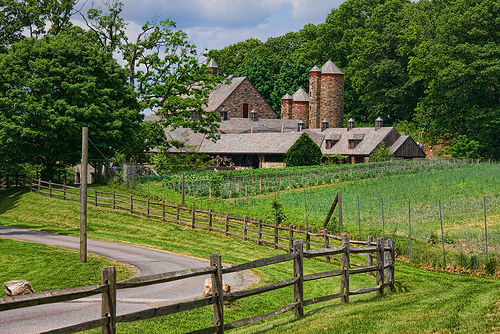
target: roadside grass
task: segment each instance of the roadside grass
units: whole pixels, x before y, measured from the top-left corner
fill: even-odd
[[[104,266],[115,266],[117,270],[117,279],[122,280],[133,276],[134,271],[131,266],[94,254],[89,254],[87,263],[79,263],[79,251],[35,243],[10,240],[0,238],[0,282],[5,282],[13,280],[25,279],[30,282],[35,292],[39,292],[58,289],[101,284],[101,271]],[[0,298],[7,297],[3,289],[0,293]]]
[[[396,268],[396,292],[378,297],[374,294],[352,296],[349,304],[340,305],[338,300],[306,307],[303,319],[293,320],[293,311],[251,326],[231,331],[237,333],[426,333],[434,332],[483,333],[500,332],[499,320],[500,280],[459,275],[419,269],[398,261]],[[89,206],[88,231],[89,237],[117,241],[123,241],[196,256],[207,259],[211,253],[221,253],[223,263],[236,264],[283,253],[264,246],[258,247],[254,243],[205,231],[192,229],[111,210]],[[0,224],[27,227],[60,234],[79,235],[79,206],[77,202],[71,202],[24,192],[16,188],[0,192]],[[210,307],[150,320],[118,325],[118,333],[183,333],[212,325],[213,311]],[[264,314],[293,301],[292,287],[229,303],[225,311],[226,322],[256,315]],[[261,279],[259,286],[292,277],[291,262],[263,268],[257,272]],[[305,299],[339,292],[339,278],[305,283]],[[322,259],[305,262],[305,273],[309,273],[336,269],[339,265],[326,265]],[[375,278],[364,274],[351,276],[351,289],[375,285]],[[16,273],[22,269],[11,269]],[[96,268],[98,277],[101,270]]]

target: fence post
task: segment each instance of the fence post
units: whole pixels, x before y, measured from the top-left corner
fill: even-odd
[[[259,219],[258,224],[258,246],[261,246],[262,242],[262,219]]]
[[[294,284],[294,302],[300,304],[295,310],[295,318],[302,317],[303,315],[303,275],[303,241],[298,239],[294,246],[294,251],[297,255],[294,260],[293,270],[294,272],[294,278],[299,278]]]
[[[94,189],[95,206],[98,206],[98,200],[97,191],[98,193],[97,189]]]
[[[306,250],[309,251],[310,249],[310,229],[311,228],[307,227],[305,232],[306,242]]]
[[[53,196],[52,195],[52,182],[53,181],[49,180],[49,197]]]
[[[130,198],[130,213],[133,213],[133,196],[131,193]]]
[[[185,206],[185,176],[183,172],[182,177],[182,206]]]
[[[64,182],[63,187],[63,199],[66,200],[66,185]]]
[[[377,285],[381,287],[377,290],[377,295],[383,295],[384,290],[383,286],[384,282],[384,243],[384,238],[378,237],[377,240]]]
[[[274,249],[277,250],[278,248],[278,229],[277,222],[275,222],[274,225]]]
[[[150,202],[149,198],[147,198],[146,203],[146,217],[149,218],[150,208]]]
[[[367,265],[369,266],[373,266],[373,255],[371,253],[367,253]],[[371,246],[372,242],[372,236],[368,236],[367,245],[369,247]],[[372,275],[372,272],[368,272],[369,275]]]
[[[487,225],[487,221],[486,204],[486,198],[484,195],[483,199],[484,213],[484,217],[485,235],[485,247],[486,261],[488,261],[488,238]]]
[[[196,209],[195,211],[195,206],[193,205],[192,209],[192,213],[191,228],[194,229],[195,227],[195,215]]]
[[[112,197],[113,210],[114,209],[116,209],[116,195],[115,190],[113,190]]]
[[[243,238],[246,242],[247,238],[247,231],[248,217],[246,216],[244,216],[243,223]]]
[[[162,220],[164,223],[165,219],[165,200],[162,200]]]
[[[102,293],[101,313],[101,317],[105,317],[109,318],[109,324],[101,327],[101,334],[116,334],[116,271],[115,267],[106,267],[102,269],[102,284],[108,284],[108,290]]]
[[[179,213],[180,209],[179,204],[177,204],[176,209],[176,223],[179,224],[180,224],[179,217]]]
[[[215,299],[215,303],[213,304],[214,314],[214,325],[219,327],[217,333],[224,333],[224,320],[223,297],[223,286],[222,273],[221,254],[211,254],[210,259],[210,266],[216,266],[216,272],[211,275],[213,298]]]
[[[289,224],[289,252],[292,253],[293,251],[293,246],[294,242],[293,237],[293,225],[291,224]]]
[[[342,212],[342,202],[341,191],[338,191],[338,208],[339,222],[339,226],[341,229],[343,225]]]
[[[324,241],[325,249],[328,249],[329,247],[328,229],[326,228],[325,227],[323,231],[324,237]],[[330,263],[330,256],[328,255],[326,255],[325,260],[326,258],[326,263]]]
[[[212,229],[212,210],[210,207],[209,212],[209,222],[208,220],[209,227],[209,231],[213,230]]]
[[[341,268],[342,272],[341,281],[341,303],[349,303],[349,282],[350,260],[350,252],[349,248],[350,246],[350,241],[348,235],[344,234],[342,238],[342,247],[344,250],[341,256]]]
[[[228,234],[229,228],[229,213],[226,213],[225,226],[225,236],[228,236],[229,232]]]
[[[32,192],[33,184],[33,179],[34,178],[30,177],[30,192]]]
[[[41,178],[39,178],[38,181],[38,195],[40,195],[41,187]]]
[[[394,287],[394,273],[395,251],[395,242],[393,239],[390,239],[386,240],[387,245],[390,249],[391,250],[385,252],[385,263],[387,266],[387,268],[385,268],[385,272],[386,282],[390,284],[387,288],[387,292],[389,293],[393,291]]]

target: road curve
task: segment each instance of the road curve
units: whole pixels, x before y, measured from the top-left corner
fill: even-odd
[[[74,324],[100,318],[100,296],[93,296],[74,301],[55,304],[37,306],[9,311],[0,312],[0,334],[37,333],[51,330]],[[207,266],[209,261],[168,252],[110,242],[88,239],[88,252],[98,254],[115,260],[133,265],[140,271],[140,275],[148,275],[166,272]],[[119,315],[187,300],[201,297],[203,289],[203,282],[209,276],[201,276],[179,281],[138,288],[119,290],[117,294],[117,314]],[[7,238],[22,241],[28,241],[68,248],[79,249],[79,238],[75,237],[52,234],[28,229],[0,226],[0,238]],[[224,275],[223,279],[231,285],[232,291],[236,291],[248,288],[259,279],[251,273],[236,273]]]

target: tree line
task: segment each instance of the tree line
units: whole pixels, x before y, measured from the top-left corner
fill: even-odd
[[[81,156],[81,127],[89,127],[89,159],[108,159],[116,155],[124,156],[129,160],[138,160],[148,148],[163,145],[175,145],[166,141],[163,127],[186,127],[215,138],[218,116],[203,109],[208,100],[209,92],[223,79],[206,76],[210,71],[200,59],[196,46],[189,43],[186,34],[169,19],[146,22],[137,36],[129,39],[125,34],[127,23],[120,15],[124,4],[115,0],[105,2],[105,10],[92,8],[84,14],[78,7],[78,0],[0,0],[0,171],[14,168],[28,170],[42,170],[43,178],[50,179],[56,170],[77,164]],[[158,110],[165,118],[160,122],[142,122],[144,109]],[[86,24],[86,29],[74,26],[71,21],[72,16],[80,16]],[[115,58],[123,58],[123,66]]]
[[[282,36],[270,38],[264,42],[251,38],[208,53],[219,63],[221,73],[228,75],[247,76],[260,92],[279,111],[281,97],[287,93],[292,94],[300,87],[308,89],[308,71],[315,65],[321,65],[330,58],[345,74],[345,119],[352,118],[359,124],[370,126],[377,117],[382,117],[386,123],[415,137],[423,130],[426,134],[426,140],[432,143],[450,140],[459,136],[466,145],[478,146],[475,157],[500,158],[500,117],[499,90],[500,70],[500,2],[492,0],[422,0],[415,2],[407,0],[347,0],[328,14],[324,23],[306,25],[298,32],[290,32]]]

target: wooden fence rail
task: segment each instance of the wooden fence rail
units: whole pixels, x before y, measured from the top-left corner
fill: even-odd
[[[292,252],[223,268],[220,254],[212,254],[210,258],[210,266],[133,278],[116,283],[115,267],[104,267],[102,274],[103,285],[37,293],[30,295],[0,299],[0,311],[77,299],[101,293],[102,299],[101,308],[102,318],[57,329],[49,332],[65,334],[101,327],[103,333],[116,334],[116,324],[143,320],[191,310],[212,305],[214,310],[214,325],[190,333],[219,333],[244,326],[273,317],[282,313],[294,310],[296,318],[302,317],[306,306],[339,298],[341,303],[349,303],[349,296],[373,292],[383,295],[385,288],[390,293],[394,288],[395,240],[384,238],[378,238],[375,246],[351,247],[349,237],[344,234],[341,247],[308,251],[303,249],[303,243],[300,239],[294,243]],[[116,311],[117,307],[116,290],[127,289],[180,280],[207,274],[211,275],[214,294],[210,297],[154,308],[117,316]],[[250,317],[227,323],[224,322],[224,302],[240,299],[287,287],[292,285],[294,302],[283,306],[269,313]],[[222,285],[224,274],[273,265],[291,261],[293,266],[293,277],[261,287],[231,293],[224,295]],[[339,292],[333,294],[304,299],[304,283],[331,277],[340,277]],[[341,268],[325,272],[304,274],[304,259],[341,254]],[[376,272],[376,286],[351,290],[349,284],[350,276],[370,272]],[[365,268],[351,269],[350,254],[375,252],[376,264]]]
[[[216,213],[211,210],[198,210],[194,207],[190,208],[169,204],[164,201],[157,202],[128,195],[119,194],[115,192],[106,192],[95,189],[89,189],[87,194],[89,205],[107,207],[146,217],[188,226],[192,228],[203,229],[237,237],[263,245],[268,245],[278,249],[282,249],[292,252],[294,241],[303,240],[306,250],[313,248],[330,248],[332,240],[338,242],[343,238],[328,233],[327,229],[323,228],[323,233],[316,234],[307,229],[305,231],[296,229],[293,225],[283,226],[276,224],[267,224],[260,220],[252,219],[246,216],[242,218]],[[79,188],[43,181],[39,179],[34,183],[26,183],[26,187],[40,194],[67,200],[79,201]],[[351,244],[372,246],[376,245],[370,238],[366,241],[354,240],[350,241]],[[364,254],[368,259],[366,266],[370,266],[372,255]],[[326,256],[326,260],[330,261],[330,256]],[[336,261],[341,259],[332,258]]]

